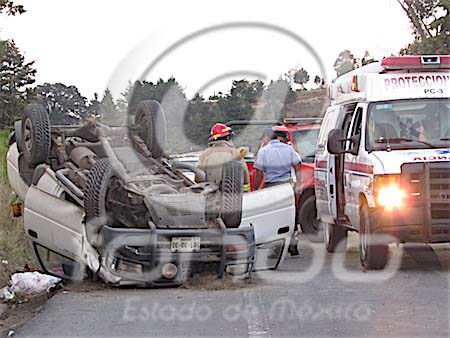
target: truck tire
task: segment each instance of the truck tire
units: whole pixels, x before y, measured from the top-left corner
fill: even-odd
[[[96,218],[101,218],[105,219],[107,213],[106,210],[106,198],[110,180],[114,174],[111,162],[107,159],[99,159],[92,167],[89,171],[84,191],[84,207],[86,215],[86,219],[88,220]]]
[[[154,158],[159,158],[163,156],[165,143],[166,143],[167,131],[165,114],[159,102],[152,100],[147,100],[140,103],[137,108],[135,123],[139,128],[139,135],[143,140]]]
[[[317,218],[316,199],[314,193],[308,193],[305,197],[300,199],[299,203],[299,207],[297,211],[297,220],[303,233],[311,242],[316,243],[322,243],[324,240],[323,234],[322,223]]]
[[[227,228],[238,228],[240,225],[242,217],[243,184],[243,171],[242,164],[238,161],[232,161],[225,163],[223,171],[221,190],[221,217],[224,223]]]
[[[345,252],[347,245],[347,240],[348,230],[343,227],[334,224],[324,223],[323,226],[324,239],[327,252],[331,253],[340,252]]]
[[[19,153],[23,152],[23,148],[22,131],[22,121],[16,121],[14,124],[14,129],[15,139],[17,147]]]
[[[361,218],[359,234],[360,242],[359,246],[361,263],[366,269],[370,269],[374,270],[378,269],[382,269],[386,266],[388,259],[388,247],[387,243],[373,243],[374,238],[369,208],[365,202],[361,208]]]
[[[51,137],[49,116],[43,105],[34,103],[26,106],[23,112],[21,130],[22,147],[26,162],[32,168],[47,161],[50,153]]]

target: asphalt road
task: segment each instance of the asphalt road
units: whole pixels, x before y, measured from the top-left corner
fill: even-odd
[[[389,337],[450,337],[449,316],[450,295],[449,290],[450,252],[447,246],[443,246],[434,251],[426,248],[411,248],[402,253],[402,248],[392,248],[393,256],[399,258],[399,268],[390,270],[386,273],[362,272],[356,248],[351,247],[345,255],[345,271],[338,268],[331,255],[323,255],[323,247],[308,248],[303,242],[300,257],[288,259],[281,271],[260,274],[248,285],[233,285],[230,280],[223,282],[207,282],[186,288],[99,290],[84,292],[71,291],[58,294],[49,301],[40,313],[17,332],[18,337],[52,336],[115,337],[153,336],[158,337],[204,336],[275,337],[281,336],[360,337],[382,336]]]

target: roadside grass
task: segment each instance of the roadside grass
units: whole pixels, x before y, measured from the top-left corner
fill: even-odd
[[[31,249],[25,237],[23,226],[23,218],[13,218],[11,212],[10,204],[14,196],[8,182],[6,166],[6,156],[8,149],[8,142],[9,130],[2,130],[0,133],[0,288],[4,286],[8,283],[10,275],[16,271],[24,268],[27,265],[33,268],[35,264]]]

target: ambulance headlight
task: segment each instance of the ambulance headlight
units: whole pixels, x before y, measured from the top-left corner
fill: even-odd
[[[381,187],[378,193],[377,201],[379,205],[387,209],[398,208],[403,206],[406,194],[399,186],[393,185],[389,185],[391,186]]]
[[[402,207],[406,204],[406,193],[401,184],[400,175],[376,175],[374,181],[374,193],[376,200],[376,204],[386,209],[390,209]]]

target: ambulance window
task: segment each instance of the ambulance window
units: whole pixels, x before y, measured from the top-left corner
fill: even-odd
[[[356,135],[361,134],[361,130],[362,112],[362,107],[358,108],[355,114],[354,122],[352,128],[351,134],[348,136],[352,136]]]
[[[347,135],[347,138],[349,138],[356,135],[361,135],[361,124],[362,120],[363,110],[360,106],[355,113],[354,117],[354,121],[353,123],[351,132]],[[347,144],[347,150],[352,148],[353,146],[350,141]]]
[[[342,129],[343,133],[343,135],[347,135],[355,109],[357,105],[357,103],[354,103],[343,106],[339,121],[338,120],[337,128],[338,128]]]
[[[332,129],[332,124],[334,119],[333,116],[336,110],[335,106],[334,108],[328,109],[323,122],[320,129],[317,147],[317,150],[323,150],[325,147],[329,131]]]

